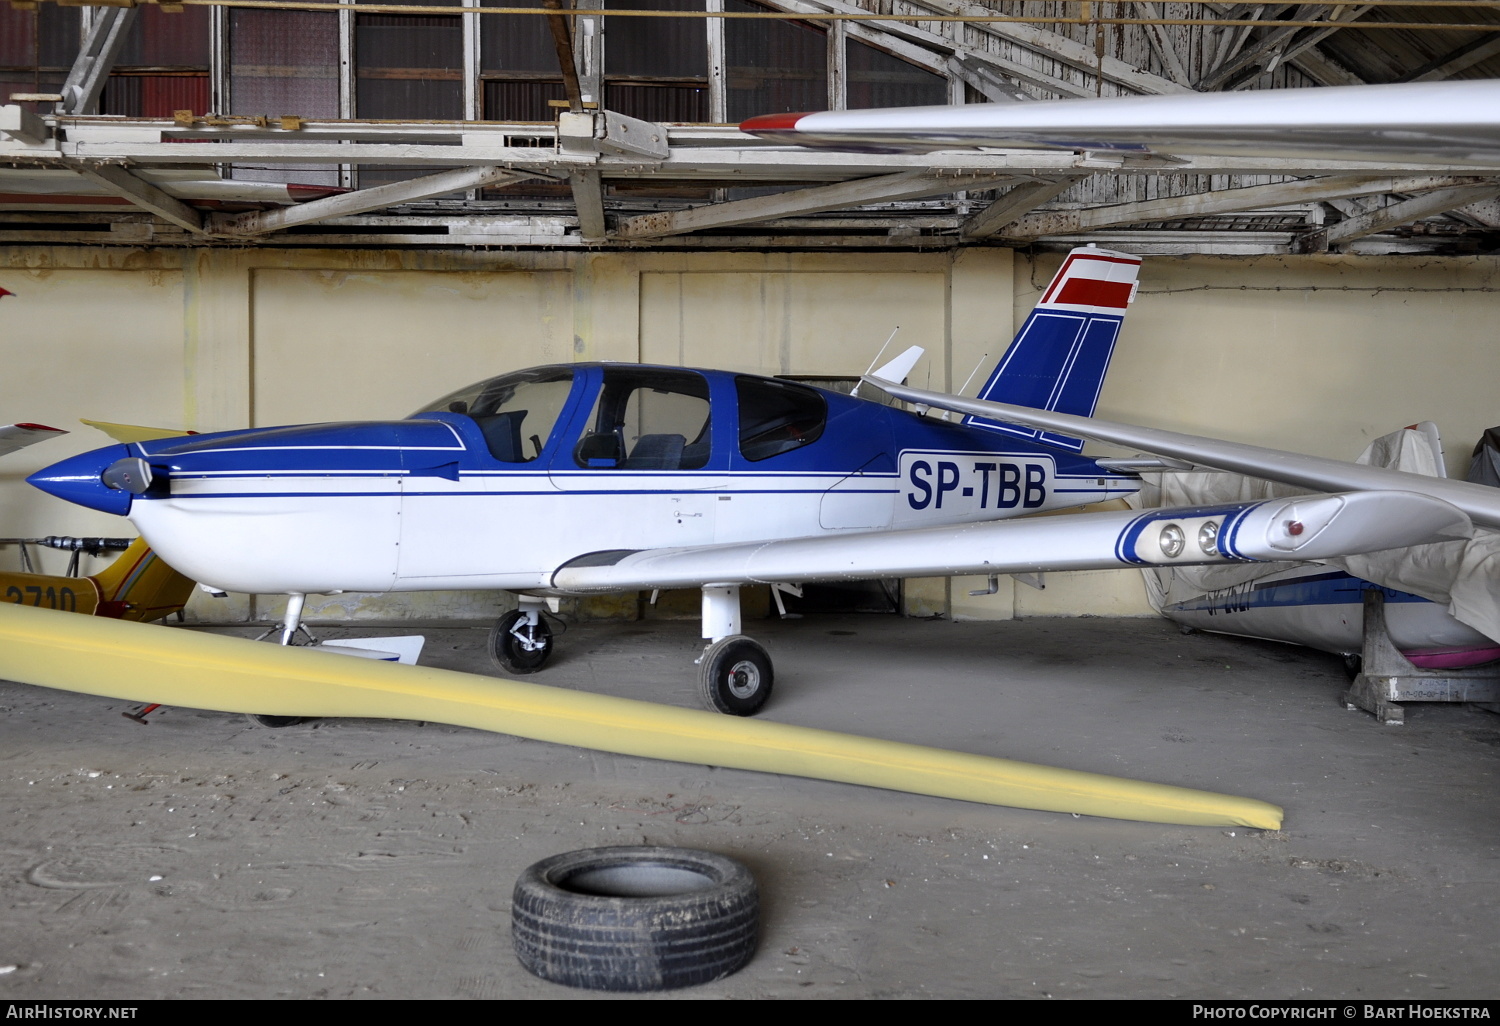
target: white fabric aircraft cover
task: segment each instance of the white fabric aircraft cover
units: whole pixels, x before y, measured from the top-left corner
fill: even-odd
[[[1473,538],[1317,561],[1379,585],[1417,595],[1443,605],[1455,619],[1500,642],[1500,532],[1476,526]],[[1306,489],[1229,473],[1197,472],[1143,475],[1143,490],[1126,501],[1145,507],[1248,501],[1304,494]],[[1294,563],[1258,563],[1143,570],[1149,599],[1156,610],[1226,588],[1253,581],[1298,565]],[[1426,423],[1377,438],[1355,462],[1436,477],[1445,477],[1441,448],[1434,426]]]

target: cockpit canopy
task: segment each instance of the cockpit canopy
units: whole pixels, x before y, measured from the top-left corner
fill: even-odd
[[[505,463],[526,463],[538,458],[556,427],[573,385],[575,369],[564,366],[549,366],[509,373],[485,380],[454,392],[417,411],[413,416],[441,412],[468,415],[478,425],[494,458]]]
[[[588,394],[578,397],[582,419],[557,449],[579,470],[696,471],[708,466],[714,445],[713,421],[733,439],[737,425],[739,456],[754,463],[810,445],[821,437],[829,417],[827,401],[817,390],[790,382],[748,375],[733,375],[733,407],[724,391],[715,403],[709,374],[688,369],[610,364],[544,366],[496,376],[451,393],[413,414],[414,419],[433,414],[468,417],[477,425],[494,460],[521,465],[537,460],[551,446],[576,385],[589,382]]]

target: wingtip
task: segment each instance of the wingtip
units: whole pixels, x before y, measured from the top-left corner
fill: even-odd
[[[752,134],[795,132],[799,121],[813,112],[790,112],[784,113],[762,115],[750,118],[742,122],[739,127],[741,131]]]

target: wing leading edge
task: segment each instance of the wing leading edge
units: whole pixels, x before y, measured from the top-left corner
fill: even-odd
[[[1433,162],[1491,165],[1500,157],[1500,82],[1479,80],[1042,101],[764,115],[742,123],[741,130],[774,142],[844,150],[927,151],[983,147],[1030,148],[1252,157]]]
[[[553,574],[552,588],[572,594],[651,588],[697,587],[706,583],[740,584],[1009,573],[1280,560],[1306,560],[1413,545],[1468,534],[1469,520],[1458,510],[1441,500],[1408,492],[1358,492],[1302,496],[1249,503],[1016,519],[962,525],[681,548],[591,553],[566,563]]]
[[[1446,502],[1482,526],[1500,529],[1500,490],[1463,481],[1438,478],[1205,437],[956,396],[914,388],[867,376],[864,381],[902,400],[979,417],[1082,436],[1109,443],[1138,448],[1154,455],[1187,461],[1198,466],[1257,477],[1321,491],[1367,491],[1390,495],[1399,491],[1427,496]]]

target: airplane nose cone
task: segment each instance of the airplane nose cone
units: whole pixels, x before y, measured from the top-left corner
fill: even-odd
[[[102,480],[104,472],[118,461],[131,456],[130,448],[122,443],[98,449],[71,457],[38,471],[27,478],[28,483],[49,494],[88,508],[122,516],[128,515],[134,495],[128,490],[109,488]]]

